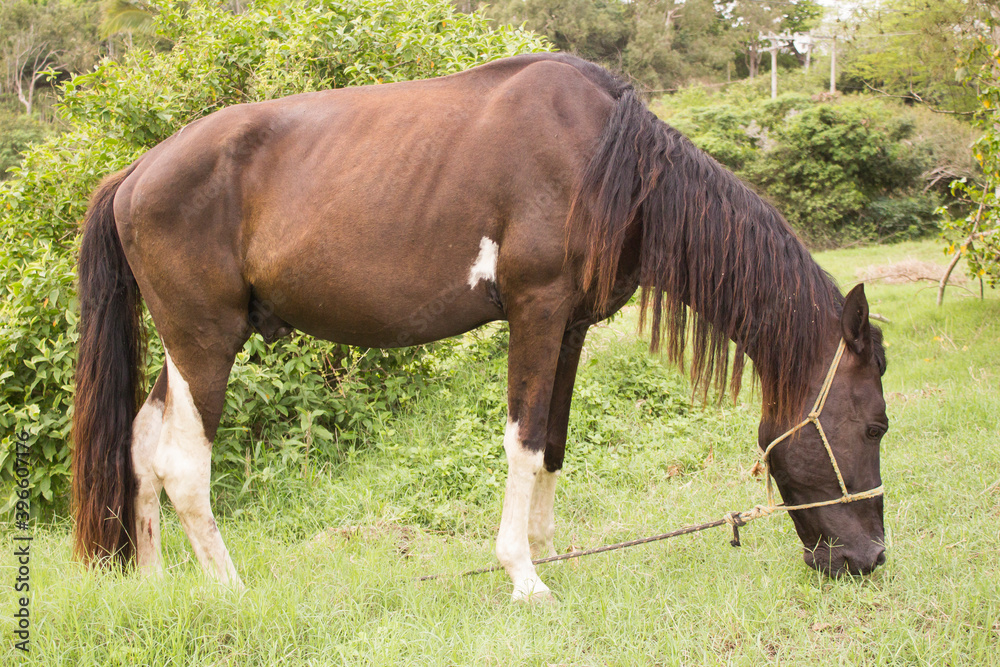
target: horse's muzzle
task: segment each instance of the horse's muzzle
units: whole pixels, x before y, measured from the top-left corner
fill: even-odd
[[[844,575],[852,575],[861,576],[870,574],[879,566],[886,562],[885,548],[878,544],[873,544],[871,549],[863,552],[859,551],[849,551],[840,547],[830,547],[819,548],[813,551],[805,550],[803,556],[807,565],[829,576],[838,577]]]

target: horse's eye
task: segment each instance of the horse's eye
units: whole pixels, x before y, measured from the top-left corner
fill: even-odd
[[[868,426],[866,434],[871,439],[877,439],[884,433],[884,429],[880,427],[876,426]]]

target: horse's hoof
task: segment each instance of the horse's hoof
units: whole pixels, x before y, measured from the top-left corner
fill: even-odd
[[[512,600],[516,602],[520,602],[532,604],[539,603],[554,603],[556,600],[551,591],[542,582],[538,581],[532,586],[516,587],[512,595]]]
[[[533,593],[519,600],[521,602],[526,604],[550,606],[558,604],[558,600],[551,590],[541,592]]]

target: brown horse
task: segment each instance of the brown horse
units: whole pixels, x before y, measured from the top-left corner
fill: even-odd
[[[81,323],[74,426],[74,486],[77,554],[88,562],[130,562],[160,572],[159,496],[166,489],[203,568],[224,582],[240,583],[209,506],[210,454],[234,357],[254,330],[269,340],[295,329],[325,339],[374,348],[411,345],[453,336],[495,320],[508,320],[510,329],[507,425],[503,444],[509,468],[496,551],[520,598],[549,591],[535,573],[531,553],[553,554],[553,497],[564,454],[573,384],[587,327],[617,311],[641,285],[643,317],[651,321],[652,343],[680,363],[688,347],[693,380],[738,391],[745,357],[751,358],[763,395],[762,445],[803,418],[842,339],[847,346],[822,417],[847,488],[853,493],[880,486],[879,441],[887,426],[880,381],[885,365],[880,333],[869,325],[862,287],[843,298],[778,213],[727,171],[648,111],[632,89],[599,67],[564,54],[512,57],[439,79],[319,92],[225,109],[190,124],[99,187],[87,215],[79,263]],[[834,572],[868,573],[884,560],[881,497],[790,512],[811,566]],[[771,470],[786,504],[833,499],[841,491],[817,431],[804,429],[770,453]],[[143,403],[141,293],[166,350],[166,364]],[[737,346],[730,369],[729,340]]]

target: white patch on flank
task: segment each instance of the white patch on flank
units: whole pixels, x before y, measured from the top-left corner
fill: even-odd
[[[508,474],[496,550],[497,557],[514,583],[513,600],[521,600],[536,596],[543,598],[549,597],[549,589],[539,578],[532,563],[528,537],[528,521],[533,491],[538,471],[542,468],[543,452],[532,452],[524,448],[519,437],[518,423],[508,421],[505,432],[504,447],[508,461]]]
[[[549,472],[543,468],[537,473],[533,494],[528,529],[529,542],[535,557],[542,558],[556,555],[554,544],[555,521],[554,516],[554,497],[559,471]]]
[[[201,417],[196,407],[188,385],[167,352],[166,365],[168,372],[168,400],[160,442],[154,457],[154,469],[178,513],[181,523],[204,570],[222,582],[239,588],[243,586],[221,537],[212,513],[209,496],[211,457],[211,444],[205,436]]]
[[[487,237],[482,237],[480,244],[480,251],[470,270],[468,281],[470,288],[475,288],[480,281],[495,281],[496,277],[498,246],[496,243]]]
[[[160,510],[159,496],[163,486],[153,469],[155,456],[163,427],[164,403],[159,400],[147,400],[133,421],[132,450],[133,463],[138,485],[135,510],[136,534],[136,553],[140,572],[162,575],[163,569],[160,545],[160,530],[159,526]]]

